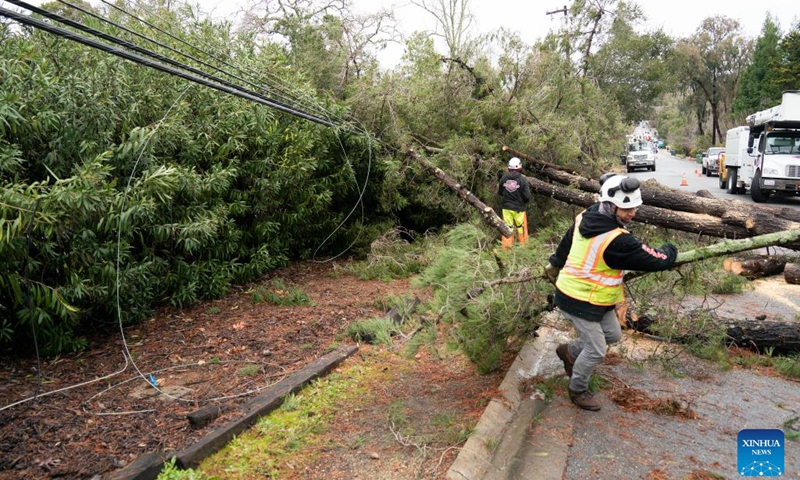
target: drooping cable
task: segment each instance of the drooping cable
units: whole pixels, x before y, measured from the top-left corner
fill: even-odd
[[[106,5],[122,13],[156,31],[165,35],[179,43],[216,61],[223,65],[236,71],[241,75],[247,76],[251,79],[261,81],[258,75],[251,71],[246,71],[241,68],[231,64],[218,56],[210,52],[207,44],[204,49],[200,48],[195,44],[186,41],[166,30],[118,6],[104,0],[100,0]],[[228,72],[212,67],[232,77],[245,82],[256,88],[263,89],[274,95],[278,95],[283,96],[284,100],[289,99],[300,104],[304,102],[290,91],[286,91],[283,87],[278,87],[268,84],[268,88],[243,79]],[[341,123],[342,119],[321,107],[315,105],[319,110],[335,120]],[[262,72],[280,83],[285,83],[281,78],[268,72]],[[153,16],[152,13],[142,6],[137,7]],[[312,108],[306,103],[303,107],[308,110]],[[193,59],[195,58],[181,52],[181,54],[189,58]],[[66,5],[71,5],[62,0],[57,0]],[[197,39],[197,43],[203,43],[202,39]]]
[[[19,0],[5,0],[11,3],[56,21],[150,57],[200,76],[199,77],[148,59],[127,51],[117,49],[113,47],[79,35],[72,32],[29,17],[24,21],[19,18],[14,19],[33,26],[84,44],[150,67],[199,83],[259,102],[288,113],[328,126],[336,125],[329,121],[269,98],[251,90],[246,89],[220,78],[125,41],[52,13]],[[0,8],[0,15],[4,15],[7,10]],[[18,17],[24,16],[14,14]]]
[[[19,13],[0,7],[0,16],[4,16],[23,24],[28,25],[91,47],[178,77],[199,84],[243,98],[319,124],[331,127],[337,126],[330,121],[297,109],[246,90],[227,86],[171,67],[130,52],[86,37],[65,29]]]

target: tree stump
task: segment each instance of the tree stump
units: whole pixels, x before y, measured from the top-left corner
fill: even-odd
[[[800,284],[800,264],[796,263],[786,263],[784,270],[784,277],[786,282],[790,284]]]

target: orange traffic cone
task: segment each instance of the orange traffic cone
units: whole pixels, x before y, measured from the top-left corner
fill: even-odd
[[[686,178],[686,174],[685,173],[682,175],[682,179],[680,185],[681,187],[688,186],[688,183]]]
[[[699,169],[695,169],[695,173],[698,177],[702,177],[702,173]]]

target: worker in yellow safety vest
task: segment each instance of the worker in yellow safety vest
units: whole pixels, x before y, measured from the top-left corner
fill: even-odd
[[[600,364],[607,352],[608,345],[621,340],[621,327],[615,315],[615,306],[625,301],[623,278],[624,270],[651,271],[666,270],[674,264],[678,251],[673,244],[667,243],[656,249],[645,244],[625,229],[642,203],[642,197],[638,179],[620,175],[606,174],[601,177],[600,201],[579,214],[561,241],[544,270],[556,287],[554,302],[578,333],[578,338],[569,343],[560,344],[555,351],[563,363],[567,374],[570,378],[569,397],[579,408],[595,411],[600,409],[600,403],[589,390],[589,380],[596,366]]]
[[[531,198],[530,187],[527,180],[522,174],[522,164],[519,158],[513,156],[508,163],[508,171],[499,179],[498,193],[502,198],[502,208],[503,220],[512,232],[510,237],[503,236],[501,240],[503,250],[507,250],[514,246],[516,234],[520,246],[528,241],[528,225],[526,212],[527,204]]]

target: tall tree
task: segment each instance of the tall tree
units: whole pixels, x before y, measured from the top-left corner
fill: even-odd
[[[476,41],[470,37],[469,30],[474,20],[469,4],[471,0],[411,0],[411,3],[418,6],[426,11],[436,19],[437,25],[436,35],[443,38],[448,50],[449,58],[458,59],[464,62],[470,61],[476,49]]]
[[[711,143],[715,144],[723,137],[719,119],[725,112],[724,105],[731,105],[741,71],[745,62],[749,44],[742,36],[739,22],[724,16],[714,16],[703,20],[697,33],[685,40],[679,42],[676,50],[677,66],[684,81],[691,86],[709,107],[711,115]]]
[[[776,85],[777,90],[781,91],[788,90],[796,90],[800,89],[800,20],[785,37],[780,42],[778,49],[779,60],[776,67],[773,79]]]
[[[618,14],[609,32],[608,40],[591,59],[589,74],[607,94],[611,95],[619,105],[626,121],[630,123],[651,117],[654,105],[658,97],[666,90],[672,76],[664,61],[673,49],[673,40],[660,30],[651,33],[639,34],[634,29],[635,24],[626,20],[637,18]]]
[[[771,106],[780,101],[781,91],[776,81],[776,77],[779,60],[778,46],[781,39],[780,27],[769,13],[766,18],[760,35],[756,42],[751,60],[743,70],[737,91],[737,95],[733,105],[736,115],[745,115]]]

